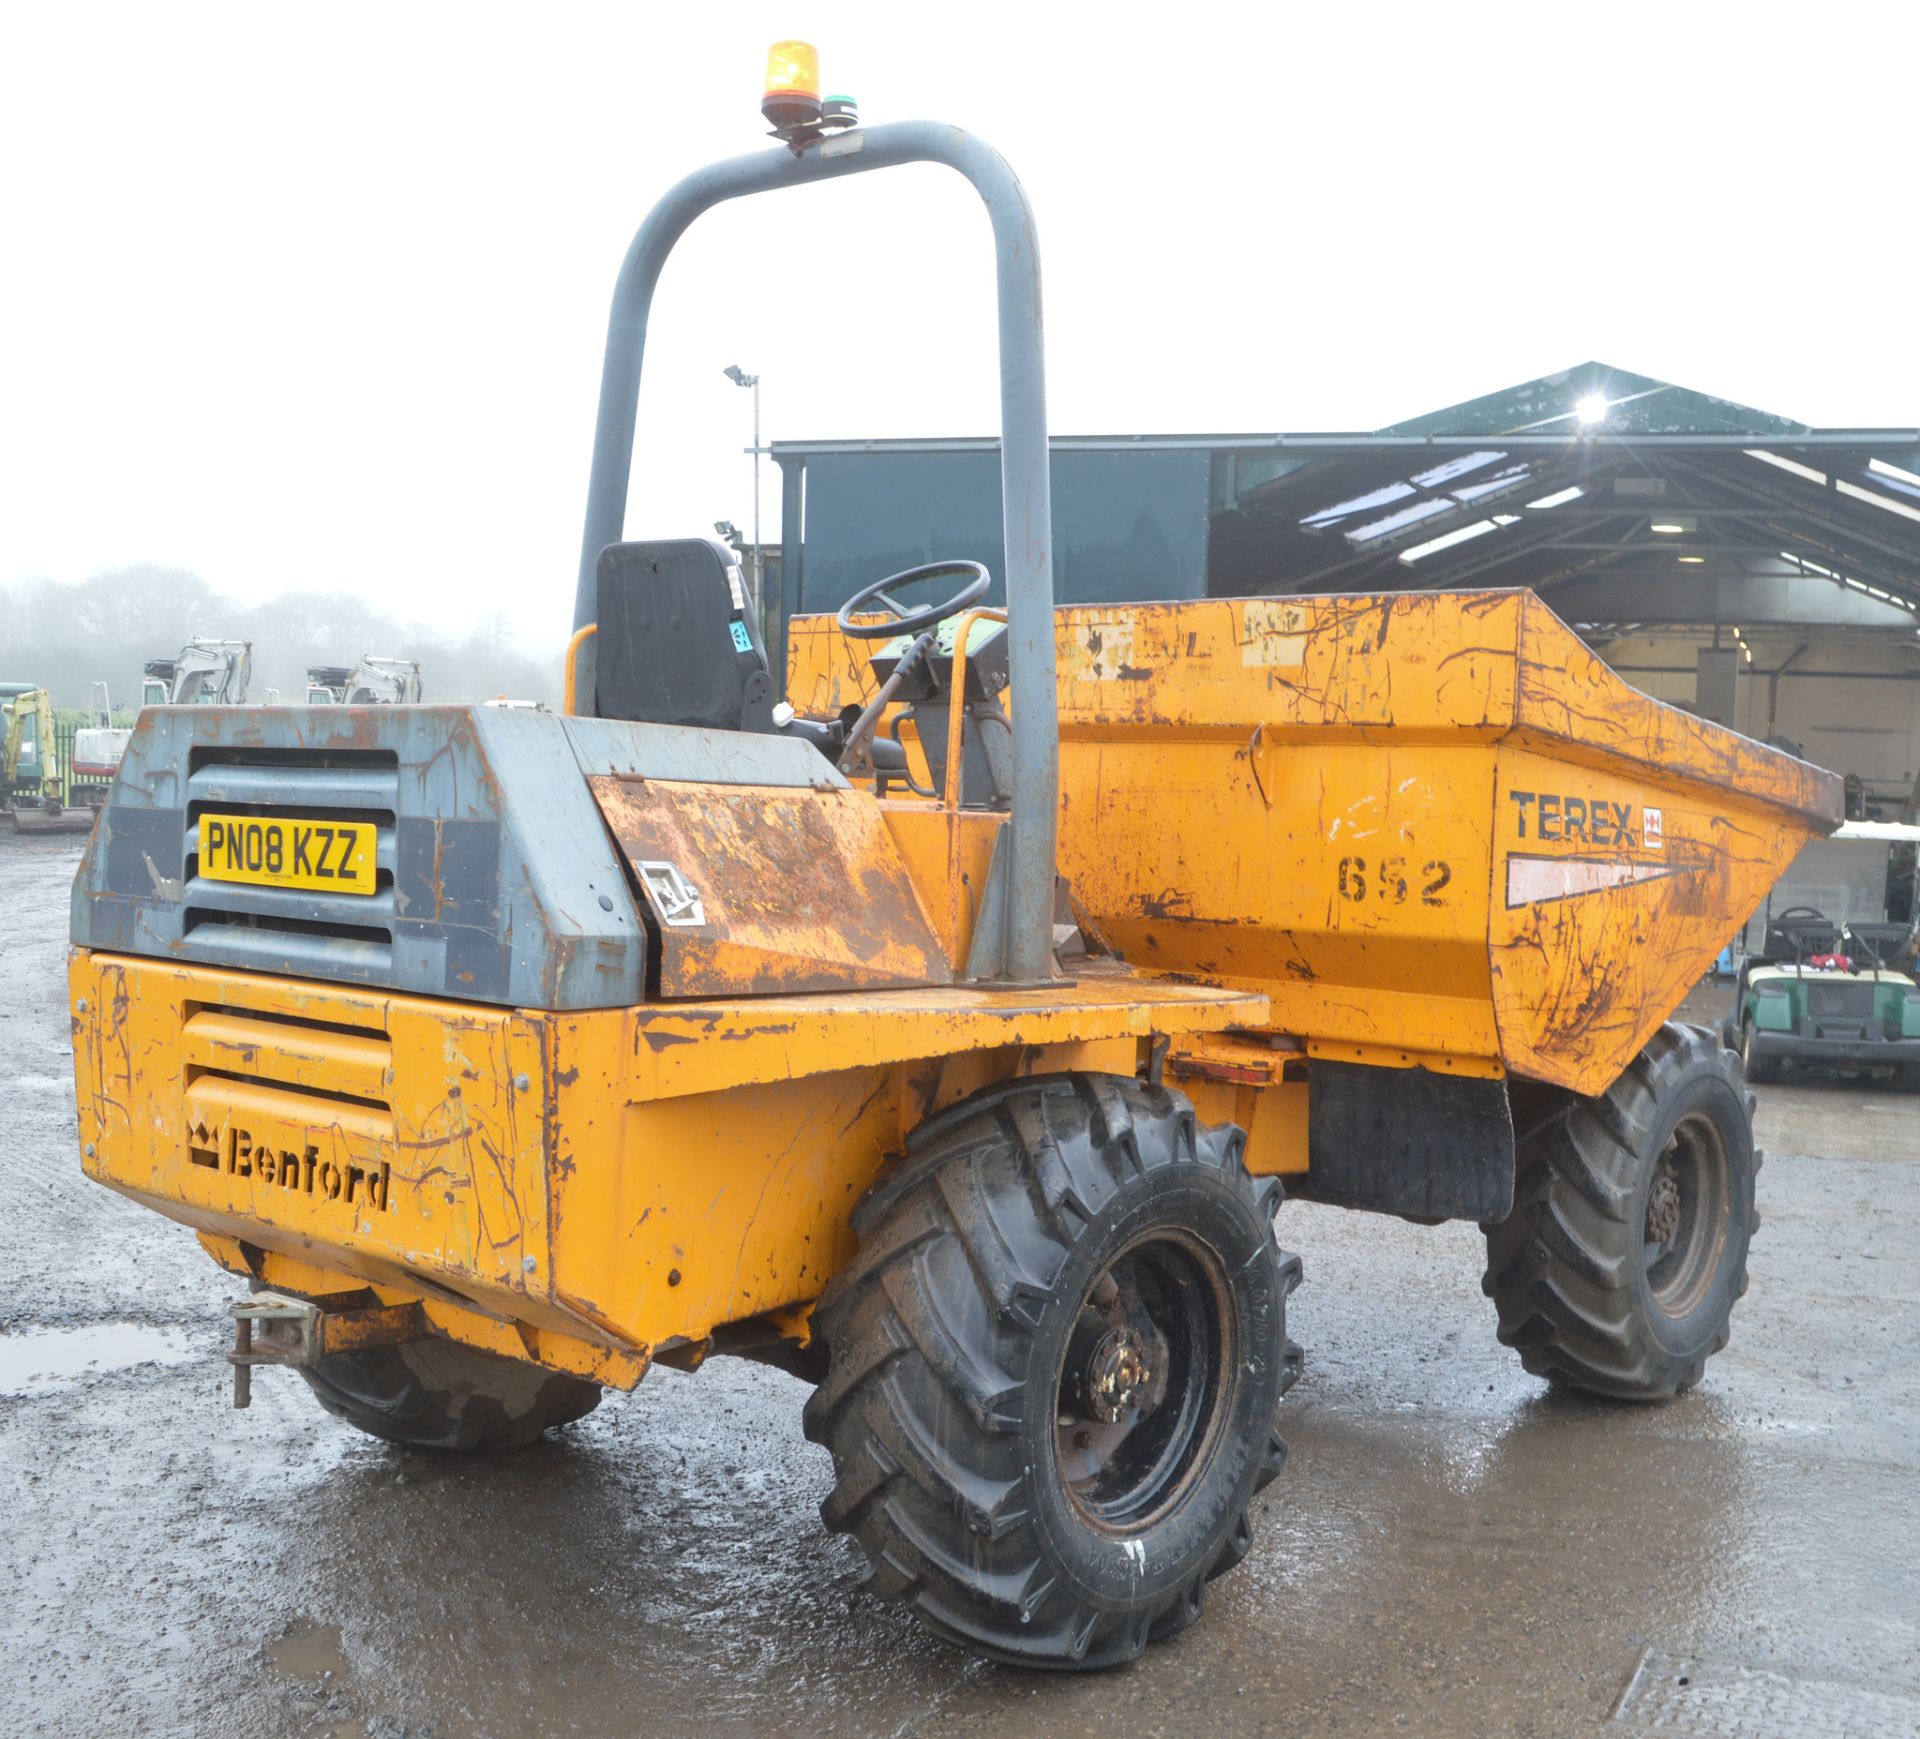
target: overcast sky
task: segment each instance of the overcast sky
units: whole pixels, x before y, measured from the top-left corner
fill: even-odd
[[[607,299],[623,247],[653,199],[684,171],[762,143],[757,102],[765,44],[787,34],[819,43],[827,88],[855,93],[868,121],[926,116],[970,126],[1005,152],[1035,201],[1045,262],[1051,427],[1058,433],[1370,428],[1594,357],[1822,425],[1920,423],[1916,105],[1920,5],[1687,3],[1168,6],[728,4],[291,6],[15,5],[0,21],[0,582],[147,560],[186,566],[240,598],[292,587],[350,588],[444,627],[500,609],[541,642],[563,637],[570,609]],[[929,166],[723,207],[682,242],[656,299],[628,530],[672,536],[750,520],[749,397],[721,376],[728,362],[763,373],[766,437],[992,433],[996,417],[990,247],[979,204],[956,176]],[[778,474],[767,466],[762,514],[776,535]]]

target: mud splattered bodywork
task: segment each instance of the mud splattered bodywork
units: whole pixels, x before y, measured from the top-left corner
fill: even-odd
[[[961,984],[995,816],[872,797],[804,744],[748,735],[458,708],[149,714],[76,882],[73,987],[83,1141],[93,1174],[195,1226],[227,1265],[307,1294],[371,1284],[392,1302],[423,1296],[439,1331],[605,1380],[632,1381],[652,1353],[751,1319],[803,1338],[804,1312],[850,1250],[849,1208],[918,1121],[991,1081],[1060,1069],[1165,1070],[1210,1118],[1243,1126],[1254,1171],[1312,1173],[1339,1200],[1484,1219],[1511,1195],[1512,1136],[1498,1082],[1509,1071],[1591,1093],[1614,1080],[1805,838],[1838,821],[1832,777],[1630,692],[1533,598],[1508,594],[1212,602],[1060,613],[1061,865],[1088,933],[1127,960],[1034,994]],[[359,900],[211,880],[199,872],[198,829],[207,811],[292,811],[365,821],[377,831],[379,887]],[[797,624],[796,655],[846,677],[837,639]],[[1373,1172],[1336,1174],[1330,1156],[1364,1126]]]
[[[1842,816],[1838,778],[1631,690],[1529,592],[1214,602],[1061,612],[1062,868],[1096,925],[1128,959],[1266,989],[1277,1029],[1304,1037],[1312,1054],[1391,1063],[1419,1056],[1432,1067],[1494,1066],[1592,1094],[1609,1084],[1674,1008],[1808,837],[1832,831]]]
[[[1024,993],[960,984],[996,816],[970,818],[875,800],[806,744],[759,736],[475,708],[155,711],[146,715],[75,885],[71,1007],[84,1165],[97,1179],[193,1227],[226,1267],[299,1296],[419,1301],[433,1332],[607,1383],[632,1384],[658,1348],[697,1350],[729,1323],[804,1340],[804,1312],[851,1249],[850,1207],[919,1121],[992,1081],[1079,1068],[1132,1076],[1175,1037],[1262,1017],[1261,997],[1121,974]],[[371,827],[378,870],[370,894],[258,886],[203,874],[201,833],[212,815]]]
[[[1262,989],[1272,1000],[1271,1028],[1300,1041],[1302,1055],[1482,1075],[1510,1071],[1591,1093],[1606,1087],[1666,1018],[1807,838],[1832,832],[1843,812],[1838,777],[1639,694],[1611,672],[1531,593],[1509,591],[1078,607],[1057,612],[1062,754],[1060,860],[1078,906],[1102,939],[1133,964]],[[857,697],[847,645],[825,618],[794,623],[789,686],[797,696]],[[1213,1078],[1256,1084],[1274,1073],[1273,1051],[1210,1043]]]

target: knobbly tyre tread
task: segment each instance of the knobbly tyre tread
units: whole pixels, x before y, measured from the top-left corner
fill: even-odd
[[[459,1453],[502,1452],[528,1448],[548,1430],[574,1422],[597,1407],[603,1393],[597,1384],[449,1340],[436,1338],[331,1355],[301,1373],[325,1410],[369,1434],[403,1446]]]
[[[1699,1382],[1707,1359],[1728,1344],[1728,1313],[1747,1289],[1746,1248],[1759,1223],[1753,1181],[1762,1157],[1750,1144],[1754,1097],[1745,1090],[1737,1059],[1714,1031],[1669,1020],[1604,1095],[1589,1098],[1553,1089],[1541,1096],[1542,1113],[1518,1133],[1515,1200],[1508,1218],[1485,1229],[1488,1257],[1482,1290],[1497,1304],[1499,1341],[1517,1351],[1527,1372],[1610,1399],[1666,1400]],[[1673,1097],[1704,1076],[1722,1081],[1745,1119],[1747,1164],[1733,1151],[1729,1238],[1732,1263],[1723,1287],[1724,1307],[1705,1343],[1679,1354],[1656,1338],[1637,1287],[1643,1214],[1637,1185],[1655,1160],[1646,1152]]]
[[[1074,1247],[1129,1181],[1188,1165],[1211,1169],[1257,1214],[1266,1259],[1273,1261],[1280,1351],[1267,1367],[1275,1404],[1298,1373],[1299,1349],[1284,1337],[1284,1300],[1298,1279],[1299,1262],[1274,1250],[1269,1222],[1281,1196],[1278,1181],[1247,1176],[1238,1129],[1200,1127],[1182,1095],[1122,1079],[1075,1075],[1031,1078],[985,1090],[919,1127],[898,1167],[866,1195],[851,1217],[861,1248],[830,1284],[812,1320],[831,1352],[828,1372],[804,1408],[805,1435],[832,1452],[836,1479],[821,1511],[829,1530],[854,1534],[867,1555],[873,1592],[905,1601],[944,1639],[1003,1662],[1040,1667],[1103,1667],[1123,1663],[1200,1615],[1206,1582],[1239,1564],[1252,1544],[1247,1501],[1278,1474],[1286,1454],[1269,1406],[1232,1483],[1225,1527],[1214,1544],[1146,1609],[1111,1610],[1069,1584],[1070,1567],[1053,1561],[1033,1509],[1040,1468],[1022,1446],[1025,1387],[1043,1311]],[[1051,1370],[1037,1373],[1052,1431]]]

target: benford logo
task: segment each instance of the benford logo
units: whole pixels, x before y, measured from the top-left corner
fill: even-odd
[[[310,1144],[298,1148],[276,1147],[234,1123],[215,1131],[196,1117],[187,1130],[190,1163],[236,1177],[248,1177],[292,1193],[384,1211],[390,1206],[390,1164],[384,1160],[375,1165],[321,1157],[319,1148]]]

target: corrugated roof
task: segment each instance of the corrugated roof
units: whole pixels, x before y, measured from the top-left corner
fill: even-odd
[[[1766,598],[1782,620],[1821,619],[1920,630],[1920,429],[1825,429],[1594,361],[1370,432],[1055,437],[1056,451],[1206,449],[1214,455],[1208,565],[1210,591],[1235,594],[1527,586],[1539,591],[1571,622],[1737,620],[1742,600]],[[982,451],[997,446],[990,440],[775,442],[777,458],[821,453]]]

